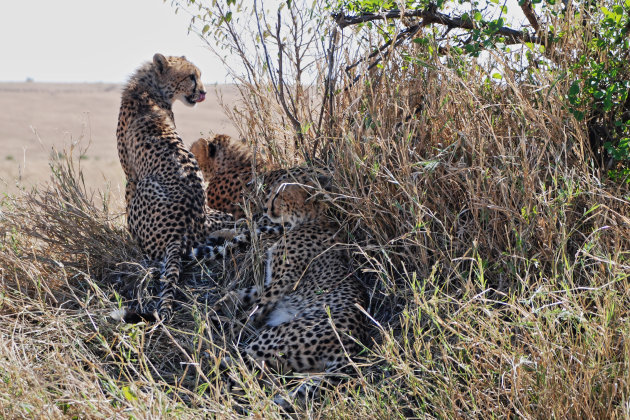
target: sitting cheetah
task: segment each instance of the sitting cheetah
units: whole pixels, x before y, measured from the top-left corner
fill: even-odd
[[[254,312],[254,322],[264,324],[263,330],[244,348],[244,352],[259,364],[269,366],[278,371],[311,372],[334,372],[348,363],[347,355],[355,355],[362,349],[355,339],[362,339],[366,325],[364,316],[358,306],[365,307],[367,299],[366,292],[363,287],[351,274],[343,251],[335,248],[335,237],[339,227],[328,221],[325,214],[326,204],[314,196],[314,188],[305,184],[282,183],[275,187],[267,203],[267,216],[273,222],[289,226],[283,236],[267,250],[264,287],[261,291],[256,286],[233,293],[243,305],[252,304],[258,309]],[[306,389],[300,388],[296,393],[304,393]]]
[[[152,61],[140,67],[130,79],[123,91],[117,130],[117,139],[119,158],[127,180],[126,191],[126,211],[129,230],[146,255],[154,261],[163,261],[163,273],[160,279],[160,291],[156,312],[161,319],[166,320],[171,316],[174,287],[179,278],[182,255],[189,253],[194,245],[203,241],[213,225],[229,218],[206,213],[202,179],[199,167],[192,153],[187,150],[176,131],[172,106],[177,98],[190,107],[203,101],[206,95],[198,68],[183,57],[166,57],[160,54],[155,54]],[[129,322],[136,322],[141,319],[152,320],[156,317],[151,314],[137,314],[128,311],[117,315]]]
[[[296,167],[289,169],[280,169],[264,172],[258,177],[259,167],[254,167],[254,160],[250,151],[240,142],[236,141],[225,135],[217,135],[211,139],[200,138],[189,148],[198,162],[207,185],[206,193],[207,205],[213,209],[232,214],[236,220],[243,217],[244,213],[240,205],[247,188],[257,189],[254,181],[258,181],[264,190],[267,186],[276,184],[282,180],[290,180],[294,182],[304,182],[313,177],[315,170],[307,167]],[[254,205],[254,210],[258,213],[260,209]]]

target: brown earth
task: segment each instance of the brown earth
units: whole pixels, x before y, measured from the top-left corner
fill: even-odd
[[[74,156],[79,156],[87,187],[96,191],[110,189],[115,203],[121,203],[124,180],[117,154],[115,133],[122,85],[110,84],[0,83],[0,196],[7,192],[13,193],[22,187],[28,187],[45,182],[50,178],[49,160],[52,152],[72,149]],[[219,95],[228,106],[237,102],[237,91],[234,86],[226,85],[208,86],[209,93],[206,101],[191,109],[178,102],[173,106],[178,132],[188,146],[202,135],[223,133],[235,136],[237,131],[225,115],[219,103]]]

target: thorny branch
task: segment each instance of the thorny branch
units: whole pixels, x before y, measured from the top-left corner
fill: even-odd
[[[377,20],[398,19],[406,17],[419,17],[423,19],[417,24],[409,27],[393,38],[389,40],[367,56],[362,58],[345,68],[346,73],[355,67],[378,56],[367,68],[368,72],[390,54],[395,47],[410,39],[423,27],[436,23],[447,26],[445,35],[455,28],[470,30],[477,29],[477,24],[469,18],[463,17],[453,17],[438,11],[436,4],[430,4],[427,8],[420,10],[409,10],[405,11],[393,10],[381,13],[363,13],[355,15],[348,15],[344,13],[338,13],[331,15],[341,29],[348,26]],[[532,35],[524,30],[520,31],[507,27],[499,27],[495,33],[505,37],[504,44],[530,43],[541,44],[546,43],[547,39],[536,34],[541,30],[530,0],[527,0],[521,7],[528,20],[536,32]],[[345,89],[351,88],[363,75],[356,75]],[[439,46],[437,52],[441,54],[446,52],[446,48]]]

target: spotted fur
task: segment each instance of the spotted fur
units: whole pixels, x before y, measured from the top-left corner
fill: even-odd
[[[117,139],[119,158],[127,180],[126,191],[126,211],[129,230],[144,252],[151,260],[162,263],[163,269],[160,278],[160,291],[156,311],[160,318],[166,320],[171,317],[174,288],[180,276],[181,256],[186,254],[222,221],[227,220],[226,216],[206,212],[202,177],[197,163],[192,153],[187,150],[176,131],[172,105],[177,98],[190,107],[204,100],[206,92],[200,78],[200,70],[183,57],[166,57],[160,54],[155,54],[152,61],[140,67],[130,79],[123,91],[117,130]],[[129,313],[126,320],[137,320],[138,315]],[[143,319],[152,318],[151,314],[142,314]]]
[[[255,165],[253,157],[249,149],[242,143],[234,140],[226,135],[216,135],[212,139],[200,138],[191,146],[191,151],[198,162],[204,178],[207,184],[206,197],[208,207],[231,214],[237,219],[242,218],[244,214],[242,207],[244,197],[248,198],[255,216],[261,216],[264,212],[264,208],[257,206],[255,198],[262,192],[263,204],[267,199],[270,192],[269,186],[276,185],[281,181],[306,182],[319,172],[315,169],[306,167],[297,167],[267,171],[259,165]]]
[[[366,303],[366,293],[362,285],[352,276],[344,251],[335,248],[338,225],[327,221],[324,201],[313,195],[315,190],[312,186],[295,183],[282,183],[275,187],[267,202],[267,215],[272,222],[287,224],[287,232],[266,252],[265,283],[262,290],[253,287],[236,292],[243,304],[251,303],[257,309],[254,313],[254,322],[264,325],[262,331],[244,348],[244,352],[259,364],[269,366],[280,371],[313,372],[334,372],[348,363],[347,355],[355,355],[360,349],[357,339],[361,339],[365,329],[364,316],[358,306],[364,307]]]
[[[245,186],[252,178],[253,160],[250,152],[245,146],[234,141],[228,135],[217,135],[211,139],[200,138],[192,145],[190,150],[195,156],[199,164],[205,180],[207,182],[206,197],[208,207],[231,214],[237,219],[243,216],[243,212],[240,206],[242,192]]]

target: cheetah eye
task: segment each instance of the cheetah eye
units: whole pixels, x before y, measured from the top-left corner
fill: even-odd
[[[195,81],[196,80],[196,76],[193,74],[192,74],[189,76],[192,81]]]

